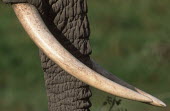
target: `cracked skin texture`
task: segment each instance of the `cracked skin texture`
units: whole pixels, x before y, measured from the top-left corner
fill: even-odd
[[[56,38],[68,51],[82,62],[88,66],[91,67],[89,54],[90,55],[91,54],[91,50],[89,42],[90,31],[88,19],[87,14],[87,5],[86,0],[2,0],[6,3],[29,3],[35,5],[38,9],[43,19],[50,30],[55,36]],[[42,66],[44,73],[45,83],[48,99],[48,105],[49,111],[90,111],[89,109],[91,105],[89,98],[92,96],[91,92],[88,85],[87,85],[69,74],[62,69],[45,55],[42,51],[40,51],[40,55]]]

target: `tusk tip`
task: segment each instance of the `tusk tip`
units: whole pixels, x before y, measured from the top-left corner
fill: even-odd
[[[154,102],[150,104],[161,107],[166,107],[167,105],[163,102],[159,100],[155,101],[152,101]]]
[[[148,103],[155,106],[163,107],[166,107],[166,104],[157,98],[147,93],[146,93],[139,89],[135,88],[137,92],[149,98],[151,98],[149,99],[153,101],[151,102]]]
[[[166,107],[167,105],[166,104],[162,102],[161,105],[162,107]]]

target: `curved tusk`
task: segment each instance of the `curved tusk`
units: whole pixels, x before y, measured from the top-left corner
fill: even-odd
[[[91,58],[92,69],[99,73],[105,77],[117,83],[117,84],[121,84],[121,85],[130,89],[145,96],[146,96],[152,100],[153,101],[147,104],[149,104],[162,107],[166,107],[166,104],[164,103],[160,100],[145,92],[131,85],[120,79],[114,75],[103,68],[93,60]]]
[[[37,10],[33,5],[27,4],[12,4],[13,8],[18,18],[26,31],[31,38],[35,43],[45,54],[62,68],[69,73],[75,77],[88,84],[96,88],[111,94],[121,97],[125,98],[139,101],[144,102],[152,102],[152,100],[146,96],[145,96],[125,87],[120,85],[105,78],[88,67],[82,63],[69,53],[55,38],[48,29],[41,18]]]

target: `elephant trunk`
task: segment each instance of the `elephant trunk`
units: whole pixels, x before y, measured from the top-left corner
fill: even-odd
[[[48,14],[44,14],[47,15],[51,15],[43,17],[48,24],[46,24],[53,34],[53,35],[57,35],[56,38],[68,51],[78,59],[85,64],[90,67],[90,61],[89,54],[91,53],[91,49],[89,43],[89,38],[90,32],[89,25],[87,17],[87,9],[86,0],[79,0],[75,1],[76,0],[59,0],[55,2],[50,1],[49,4],[50,6]],[[50,111],[89,111],[91,104],[89,100],[91,96],[91,92],[88,85],[87,85],[66,72],[51,60],[41,51],[40,52],[41,62],[45,77],[45,83],[47,91],[49,110]]]
[[[41,60],[44,73],[45,77],[45,83],[47,91],[48,101],[49,111],[74,111],[72,110],[79,111],[89,111],[91,104],[89,100],[90,96],[91,96],[91,92],[88,85],[87,85],[74,77],[66,72],[61,68],[57,65],[51,60],[41,51],[40,52]]]

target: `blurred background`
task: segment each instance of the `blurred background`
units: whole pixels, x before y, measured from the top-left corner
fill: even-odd
[[[93,111],[170,111],[170,44],[170,0],[97,0],[88,0],[89,11],[88,14],[91,26],[91,44],[93,51],[92,56],[98,63],[119,77],[128,82],[145,91],[150,93],[164,101],[168,106],[165,108],[160,108],[151,106],[141,103],[128,100],[122,100],[120,105],[115,107],[111,110],[108,109],[112,106],[107,102],[108,98],[112,100],[114,97],[105,93],[92,88],[93,93],[93,97],[91,98],[93,105],[91,109]],[[10,6],[0,3],[0,111],[47,111],[47,100],[44,86],[43,73],[41,69],[40,64],[38,49],[28,37],[18,21]]]

